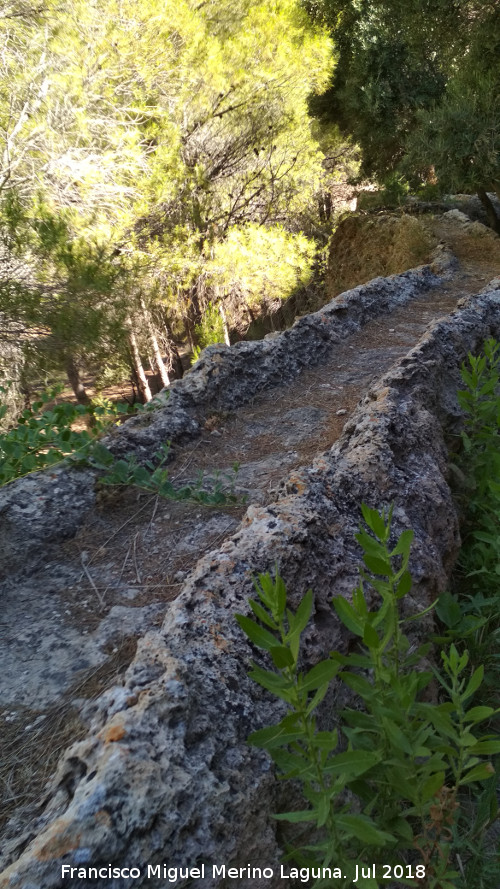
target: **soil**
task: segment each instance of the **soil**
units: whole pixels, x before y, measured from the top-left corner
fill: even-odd
[[[240,497],[240,503],[211,507],[167,501],[133,488],[100,490],[97,507],[74,539],[63,545],[56,564],[49,562],[25,582],[5,587],[2,609],[3,637],[0,659],[0,814],[9,837],[31,816],[62,749],[86,733],[86,705],[118,679],[133,658],[138,637],[162,622],[166,609],[201,556],[214,549],[235,532],[248,505],[270,503],[283,479],[333,446],[365,390],[420,339],[428,324],[452,311],[461,297],[481,291],[489,280],[500,273],[500,239],[470,237],[443,220],[436,224],[435,233],[455,251],[460,265],[449,281],[385,317],[371,322],[339,346],[334,347],[328,361],[296,378],[290,385],[271,390],[230,414],[214,413],[206,419],[204,432],[196,441],[177,448],[169,469],[170,480],[177,484],[192,482],[202,470],[207,484],[217,476]]]

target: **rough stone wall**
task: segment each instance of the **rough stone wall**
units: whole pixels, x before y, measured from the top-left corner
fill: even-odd
[[[329,605],[332,594],[349,595],[356,581],[359,554],[353,538],[362,501],[378,508],[394,501],[394,532],[410,527],[416,532],[410,564],[415,582],[412,596],[421,608],[443,590],[459,546],[458,520],[447,481],[445,431],[455,428],[461,417],[456,397],[460,363],[490,335],[500,336],[500,284],[497,280],[478,297],[468,299],[454,315],[434,325],[417,346],[368,392],[340,439],[330,451],[284,483],[278,499],[266,508],[250,507],[239,531],[219,549],[200,561],[160,629],[145,636],[122,686],[111,689],[89,707],[90,735],[67,751],[42,805],[38,823],[7,851],[11,864],[0,877],[0,889],[62,887],[61,864],[139,866],[144,874],[139,880],[108,879],[103,885],[116,889],[126,886],[157,886],[163,883],[145,878],[147,864],[194,865],[199,862],[251,862],[275,866],[280,852],[269,813],[275,808],[277,791],[267,757],[244,743],[248,732],[277,718],[278,708],[246,675],[252,651],[235,624],[234,611],[245,611],[252,591],[252,575],[278,564],[295,605],[310,585],[315,593],[314,621],[307,634],[306,659],[311,663],[334,647],[342,649],[348,640]],[[87,880],[72,879],[74,889],[89,885]]]
[[[453,256],[444,250],[438,250],[432,263],[389,278],[376,278],[368,283],[345,292],[316,312],[302,317],[290,329],[278,334],[269,334],[263,341],[238,343],[230,347],[220,344],[207,347],[199,360],[183,378],[172,383],[168,403],[163,411],[150,413],[146,422],[142,417],[134,418],[115,434],[112,447],[118,455],[132,451],[141,458],[148,459],[164,441],[196,434],[199,428],[199,419],[204,410],[231,410],[253,399],[258,392],[273,386],[288,384],[306,367],[320,363],[336,342],[340,342],[374,318],[387,314],[426,290],[439,285],[450,271],[453,264]]]
[[[453,261],[446,251],[438,251],[433,263],[388,279],[379,278],[345,293],[333,300],[320,311],[302,318],[289,330],[259,342],[239,343],[231,347],[217,345],[208,347],[198,362],[182,380],[173,381],[167,402],[164,392],[158,396],[162,409],[131,419],[105,441],[118,457],[133,452],[140,461],[149,459],[167,441],[174,443],[199,435],[207,411],[228,410],[249,402],[260,390],[292,381],[304,367],[318,364],[336,342],[340,342],[373,318],[383,315],[442,282],[450,271]],[[95,502],[92,473],[55,469],[20,481],[0,491],[0,579],[8,573],[27,572],[46,558],[48,553],[58,542],[74,535]]]

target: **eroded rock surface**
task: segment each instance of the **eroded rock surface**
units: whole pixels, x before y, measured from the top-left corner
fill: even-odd
[[[310,585],[316,590],[314,624],[307,633],[306,656],[310,663],[348,642],[329,607],[333,592],[349,595],[356,580],[358,555],[354,541],[362,499],[378,507],[395,499],[397,530],[412,524],[417,533],[412,562],[418,608],[443,587],[458,546],[457,522],[446,481],[446,453],[442,433],[460,417],[455,396],[459,365],[468,350],[497,328],[498,292],[483,295],[454,322],[438,322],[462,293],[477,291],[479,278],[490,267],[469,265],[457,271],[448,251],[442,248],[432,266],[354,289],[282,334],[231,348],[211,347],[186,379],[175,384],[166,407],[118,430],[110,442],[117,455],[133,451],[143,460],[168,439],[173,441],[171,480],[191,483],[198,469],[226,473],[236,458],[241,464],[236,490],[250,497],[245,517],[241,506],[205,511],[196,505],[159,502],[131,490],[102,501],[94,473],[59,470],[34,476],[0,491],[0,563],[7,577],[1,589],[4,631],[0,662],[0,719],[10,739],[3,747],[37,759],[47,749],[47,778],[55,752],[69,748],[36,805],[15,811],[4,834],[0,887],[84,886],[85,880],[62,880],[61,866],[140,866],[140,880],[106,880],[106,886],[159,886],[164,882],[146,878],[147,866],[162,862],[193,866],[200,861],[274,864],[280,852],[269,813],[276,808],[277,789],[266,757],[245,745],[247,732],[278,717],[277,708],[245,676],[252,652],[235,626],[234,611],[246,609],[253,573],[280,565],[295,604]],[[433,318],[437,325],[415,351],[402,358]],[[464,222],[443,222],[445,236]],[[355,404],[371,385],[362,405],[354,414]]]
[[[314,366],[323,361],[335,343],[340,343],[372,319],[387,314],[430,288],[438,286],[453,266],[453,256],[443,249],[437,253],[433,263],[390,278],[377,278],[367,284],[345,292],[318,311],[300,319],[289,329],[280,334],[271,334],[262,341],[238,343],[230,347],[220,344],[207,347],[199,360],[183,379],[174,381],[170,389],[170,396],[164,410],[150,414],[146,426],[142,417],[132,419],[115,436],[111,446],[118,455],[133,451],[142,458],[149,458],[165,440],[178,441],[181,437],[197,434],[200,420],[206,410],[228,411],[245,404],[259,393],[271,387],[287,385],[305,368]]]
[[[206,410],[226,411],[246,403],[258,393],[274,386],[288,384],[306,367],[317,365],[332,348],[372,319],[388,313],[441,282],[452,266],[451,256],[442,250],[432,266],[423,266],[393,278],[378,279],[341,295],[318,312],[304,317],[281,335],[257,342],[243,342],[231,347],[220,345],[208,347],[191,371],[171,386],[169,399],[162,409],[132,419],[116,431],[107,443],[118,457],[133,452],[139,460],[150,459],[167,440],[174,444],[199,436]],[[26,570],[46,559],[54,544],[74,535],[95,500],[92,473],[62,469],[31,476],[0,491],[0,577]]]
[[[6,486],[0,490],[0,581],[9,575],[20,575],[47,558],[53,544],[73,536],[83,520],[87,512],[95,502],[94,482],[96,476],[90,471],[70,471],[62,467],[30,475]]]
[[[294,472],[280,485],[272,503],[251,505],[238,531],[218,549],[201,559],[188,577],[180,596],[169,607],[162,628],[145,634],[123,681],[87,705],[84,715],[90,727],[88,736],[68,749],[30,830],[10,841],[4,858],[11,863],[0,877],[1,889],[62,887],[61,864],[139,866],[144,876],[126,886],[158,886],[158,881],[145,879],[147,865],[167,861],[173,865],[238,861],[276,864],[280,852],[269,813],[274,809],[277,790],[267,758],[244,743],[249,731],[277,719],[277,707],[246,676],[252,652],[234,622],[234,611],[244,611],[252,591],[252,574],[279,566],[295,605],[310,585],[315,593],[314,621],[306,637],[306,658],[312,663],[333,648],[343,649],[349,640],[329,607],[332,594],[349,595],[356,581],[359,554],[354,539],[362,500],[377,508],[395,502],[394,533],[411,526],[415,532],[411,566],[415,584],[412,594],[420,609],[442,591],[459,545],[458,523],[447,480],[445,430],[455,429],[461,415],[455,395],[461,361],[488,336],[500,336],[500,284],[496,281],[479,296],[466,300],[452,317],[434,323],[419,344],[372,386],[351,418],[338,442],[309,466]],[[205,375],[213,397],[223,399],[228,380],[222,359],[226,350],[215,349],[212,373],[208,355],[198,374]],[[305,322],[304,333],[314,327],[315,337],[307,346],[321,350],[320,320]],[[144,450],[154,445],[155,424],[146,442],[141,429],[127,431],[128,442],[137,434]],[[281,354],[279,340],[261,344],[261,354],[275,342],[274,362]],[[118,879],[105,882],[114,889],[125,885]],[[70,884],[77,889],[89,884],[76,878]],[[196,402],[196,384],[189,395]]]

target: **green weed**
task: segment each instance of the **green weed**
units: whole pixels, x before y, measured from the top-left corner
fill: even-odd
[[[244,502],[242,498],[235,494],[235,485],[240,464],[234,463],[231,476],[226,474],[221,478],[219,473],[215,473],[215,481],[208,490],[204,486],[204,477],[200,472],[196,484],[175,487],[169,479],[169,474],[166,468],[170,447],[169,443],[162,446],[151,459],[140,465],[133,455],[124,459],[116,459],[109,449],[97,442],[91,454],[91,462],[94,467],[105,471],[100,480],[103,484],[113,486],[134,486],[168,499],[179,501],[187,500],[207,505],[215,505],[234,504]]]
[[[241,503],[245,500],[234,493],[239,464],[235,463],[231,475],[215,473],[215,480],[207,486],[201,473],[195,484],[176,487],[170,482],[166,464],[169,452],[169,444],[163,445],[150,461],[140,465],[133,454],[125,459],[116,459],[113,454],[99,439],[106,430],[129,412],[129,406],[115,405],[102,399],[89,406],[76,405],[64,402],[51,407],[45,407],[56,398],[61,389],[55,388],[43,393],[37,402],[22,412],[17,422],[6,432],[0,434],[0,487],[33,472],[64,463],[90,467],[101,471],[100,483],[112,486],[134,486],[168,499],[187,500],[206,505],[219,505]],[[89,421],[89,429],[73,430],[73,424],[82,419]],[[156,410],[158,405],[138,406],[141,412]],[[7,410],[0,405],[0,420]],[[0,387],[0,395],[7,390]]]
[[[345,656],[335,652],[305,673],[299,669],[300,637],[310,618],[314,600],[309,590],[295,614],[287,607],[284,581],[278,576],[260,575],[255,584],[259,599],[249,603],[255,618],[237,615],[238,623],[254,645],[269,652],[275,668],[271,672],[254,663],[250,677],[287,704],[287,713],[279,723],[251,734],[250,743],[267,750],[277,765],[280,778],[299,780],[308,808],[275,816],[281,820],[309,824],[300,844],[295,842],[288,855],[303,867],[337,866],[345,878],[338,881],[338,888],[353,884],[357,863],[376,863],[376,876],[358,876],[357,887],[376,889],[397,877],[399,886],[418,886],[427,889],[452,889],[471,884],[460,882],[464,863],[456,857],[482,836],[496,816],[496,795],[488,790],[481,793],[482,814],[473,821],[461,818],[463,788],[480,787],[495,774],[490,757],[500,751],[499,736],[475,734],[479,725],[495,715],[492,707],[470,707],[483,679],[483,669],[470,670],[467,652],[460,653],[454,644],[441,653],[442,668],[426,668],[430,644],[413,647],[404,632],[405,624],[421,616],[401,620],[398,603],[412,589],[408,564],[413,531],[404,531],[394,547],[390,546],[392,509],[385,515],[363,506],[363,515],[369,530],[361,529],[357,539],[363,550],[364,567],[351,604],[339,596],[332,601],[340,621],[359,639],[359,649]],[[334,679],[344,683],[355,696],[355,705],[341,712],[338,727],[320,731],[316,712]],[[430,689],[438,682],[442,694],[438,703],[429,703]],[[380,605],[371,610],[364,586],[375,592]]]
[[[497,694],[500,665],[500,450],[500,344],[492,339],[485,341],[483,354],[478,356],[468,355],[468,365],[462,365],[462,379],[466,388],[458,393],[459,401],[464,413],[464,427],[461,434],[462,450],[458,458],[461,491],[455,494],[464,514],[461,529],[463,543],[455,577],[455,592],[444,592],[435,608],[442,625],[441,639],[465,640],[473,663],[487,665],[485,686]]]
[[[89,457],[96,440],[127,411],[121,406],[114,406],[108,402],[86,406],[63,402],[48,406],[60,394],[61,388],[55,387],[42,393],[37,401],[23,411],[11,428],[0,434],[0,486],[35,471],[53,466],[68,458],[83,461]],[[88,421],[88,429],[74,430],[73,425],[82,419]],[[6,414],[6,406],[0,402],[0,419]],[[0,396],[5,395],[7,389],[0,386]]]

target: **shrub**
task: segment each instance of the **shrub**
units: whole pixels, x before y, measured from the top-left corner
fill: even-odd
[[[90,406],[61,402],[49,407],[61,390],[56,388],[42,393],[37,401],[30,407],[22,411],[16,422],[7,431],[0,433],[0,486],[34,471],[53,466],[71,455],[75,459],[84,460],[90,455],[94,441],[127,409],[113,406],[107,402]],[[88,428],[77,430],[73,428],[75,422],[84,420],[88,422]],[[6,414],[6,405],[0,401],[0,419]],[[5,397],[7,389],[0,386],[0,395]]]
[[[48,409],[47,405],[57,396],[59,389],[44,392],[38,401],[22,412],[16,424],[0,436],[0,486],[28,474],[66,461],[91,467],[101,472],[100,483],[112,486],[135,486],[168,499],[187,500],[207,505],[236,504],[245,500],[234,493],[239,464],[235,463],[230,474],[215,473],[214,481],[205,486],[203,474],[199,474],[197,482],[177,488],[171,483],[166,465],[169,452],[169,443],[161,447],[150,461],[140,465],[133,454],[124,459],[116,459],[113,454],[99,439],[103,432],[129,410],[129,406],[116,406],[102,399],[89,406],[60,403]],[[75,421],[83,419],[90,422],[89,428],[80,431],[72,428]],[[144,406],[139,405],[134,409],[147,413],[158,407],[153,403]],[[5,410],[0,404],[0,420]]]
[[[475,728],[494,714],[493,708],[469,706],[483,679],[483,668],[469,671],[467,651],[460,654],[455,644],[441,654],[441,668],[424,669],[430,645],[413,648],[403,630],[405,622],[399,615],[399,601],[410,591],[412,583],[408,567],[412,530],[404,531],[394,547],[390,547],[392,509],[386,516],[363,506],[363,515],[371,534],[362,528],[356,537],[363,550],[364,567],[351,604],[339,596],[332,601],[338,616],[350,632],[359,638],[360,649],[346,656],[335,652],[304,674],[299,668],[300,636],[308,622],[314,600],[309,590],[295,614],[287,608],[285,584],[279,576],[260,575],[255,585],[260,601],[249,602],[255,619],[240,615],[236,619],[253,644],[269,652],[275,668],[271,671],[254,664],[250,677],[286,703],[288,711],[279,724],[253,733],[249,742],[270,752],[281,778],[299,780],[308,808],[275,816],[282,820],[310,824],[301,846],[294,846],[289,856],[306,867],[337,865],[343,878],[334,885],[350,886],[356,875],[356,864],[376,863],[376,876],[358,874],[357,887],[375,889],[391,877],[401,884],[436,889],[457,889],[461,875],[454,865],[457,850],[477,841],[495,817],[495,793],[488,789],[482,793],[482,820],[475,836],[468,813],[466,834],[461,816],[462,789],[490,780],[495,771],[488,757],[500,751],[500,740],[492,735],[478,736]],[[339,727],[319,731],[316,713],[334,677],[346,684],[358,702],[341,713]],[[442,701],[432,704],[423,697],[434,679],[441,685]],[[379,597],[379,607],[370,611],[363,584],[368,584]]]

